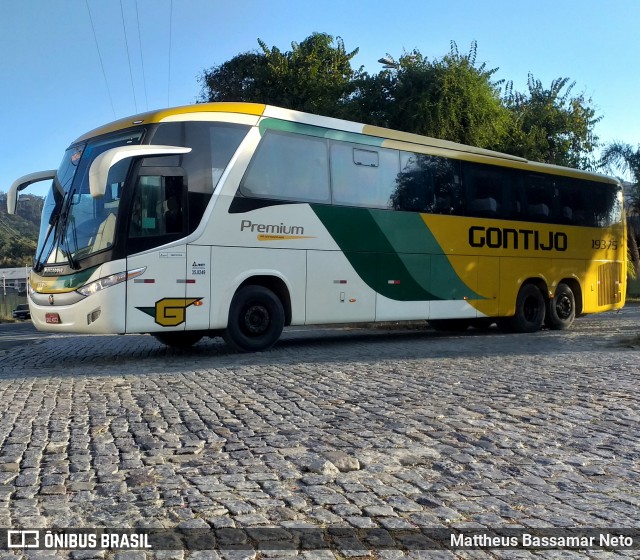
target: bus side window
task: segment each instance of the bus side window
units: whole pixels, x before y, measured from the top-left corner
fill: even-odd
[[[143,238],[182,234],[186,234],[184,204],[186,190],[183,177],[179,176],[151,176],[140,176],[133,196],[129,232],[129,238]]]
[[[330,203],[329,168],[326,140],[316,137],[268,131],[261,141],[240,186],[240,192],[244,197],[273,199],[290,201]]]
[[[620,221],[622,217],[622,192],[614,185],[602,183],[590,182],[585,186],[588,191],[587,195],[588,199],[586,217],[587,225],[594,227],[608,227]]]
[[[395,150],[349,144],[340,142],[332,142],[330,150],[331,154],[331,174],[332,200],[335,205],[342,205],[389,209],[393,203],[392,197],[396,189],[395,184],[399,169],[399,152]]]
[[[585,218],[583,194],[583,189],[581,189],[579,183],[571,179],[565,178],[557,178],[555,182],[558,194],[559,222],[563,224],[574,224],[581,225]]]
[[[390,198],[391,207],[395,210],[422,212],[433,212],[435,197],[434,192],[434,176],[430,164],[430,157],[422,154],[407,152],[400,152],[400,172],[396,177],[395,189]]]
[[[435,200],[434,213],[452,215],[463,215],[464,204],[464,200],[460,175],[460,164],[458,161],[441,157],[429,156],[431,161],[431,166],[433,170],[434,180]]]
[[[512,178],[510,170],[465,162],[463,166],[464,172],[464,182],[467,199],[467,213],[471,216],[503,219],[509,217],[512,211],[510,197]]]
[[[180,209],[184,217],[188,216],[187,233],[192,233],[199,225],[214,190],[233,155],[248,132],[248,126],[229,123],[207,122],[167,122],[159,124],[152,138],[152,144],[190,147],[192,152],[178,156],[153,157],[144,159],[141,165],[145,174],[150,175],[154,174],[153,168],[180,168],[185,177],[189,191],[186,199],[181,200]],[[169,210],[169,205],[173,208],[177,205],[169,200],[169,196],[165,201],[165,212],[170,211],[169,218],[179,209]],[[167,227],[167,232],[178,227],[170,223]]]
[[[558,216],[556,194],[556,188],[551,178],[545,176],[528,174],[524,178],[524,191],[526,203],[526,210],[524,214],[524,218],[534,222],[558,222]]]

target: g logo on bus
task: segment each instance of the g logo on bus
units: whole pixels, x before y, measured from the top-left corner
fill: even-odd
[[[182,324],[186,318],[186,308],[192,305],[198,306],[203,304],[200,303],[203,298],[164,298],[157,301],[154,307],[137,307],[137,309],[154,318],[155,322],[160,325],[166,327],[173,327]]]
[[[49,304],[53,306],[54,304],[54,296],[52,293],[50,296],[49,294],[48,300]]]

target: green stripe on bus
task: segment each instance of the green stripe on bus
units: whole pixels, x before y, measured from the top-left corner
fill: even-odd
[[[349,142],[378,147],[382,146],[384,139],[382,138],[342,131],[316,126],[270,118],[265,118],[259,122],[259,129],[261,136],[268,130],[281,131],[304,135],[329,139],[339,141]]]
[[[401,301],[420,301],[462,299],[466,297],[473,299],[485,299],[467,286],[458,276],[435,238],[419,214],[321,205],[311,205],[314,211],[363,281],[373,290],[390,299]]]

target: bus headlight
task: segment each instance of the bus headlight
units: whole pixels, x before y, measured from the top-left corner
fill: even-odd
[[[86,297],[94,294],[104,289],[141,275],[146,271],[146,266],[132,271],[125,271],[101,278],[79,288],[76,291]]]

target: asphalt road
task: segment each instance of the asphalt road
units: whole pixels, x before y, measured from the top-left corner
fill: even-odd
[[[44,337],[51,336],[47,333],[42,333],[38,332],[30,321],[21,321],[13,323],[0,323],[0,351],[7,350],[15,346],[43,339]]]

